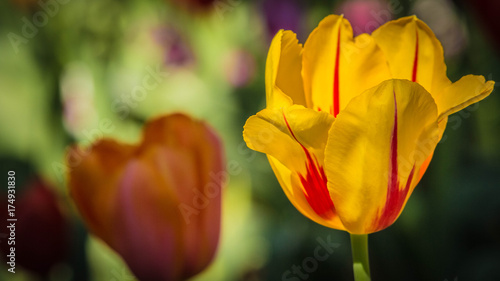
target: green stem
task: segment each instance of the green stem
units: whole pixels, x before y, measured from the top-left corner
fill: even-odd
[[[371,281],[370,274],[369,264],[368,247],[368,235],[366,234],[360,235],[352,234],[350,235],[351,241],[351,246],[352,250],[353,262],[354,277],[355,281]]]

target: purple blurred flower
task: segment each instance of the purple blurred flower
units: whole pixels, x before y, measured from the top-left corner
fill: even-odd
[[[178,67],[190,65],[194,63],[194,55],[188,43],[178,30],[172,26],[166,26],[164,27],[160,27],[154,30],[153,33],[154,40],[164,49],[164,61],[165,65]]]
[[[300,29],[301,19],[302,15],[300,7],[296,1],[292,0],[265,0],[262,6],[267,27],[269,35],[269,39],[272,39],[277,32],[281,29],[299,31]]]

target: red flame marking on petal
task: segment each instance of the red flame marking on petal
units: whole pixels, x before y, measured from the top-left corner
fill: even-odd
[[[327,178],[323,168],[319,164],[316,157],[312,156],[308,150],[300,143],[294,134],[288,122],[284,113],[283,112],[283,117],[290,133],[294,139],[302,148],[307,158],[306,167],[306,175],[298,174],[301,182],[306,199],[313,210],[321,217],[325,219],[331,219],[335,214],[335,209],[327,188]]]
[[[412,80],[413,82],[417,82],[417,78],[418,62],[419,45],[419,41],[418,30],[416,30],[416,43],[414,61],[413,65]]]
[[[413,166],[404,188],[400,190],[400,185],[398,177],[397,146],[397,132],[398,128],[397,117],[397,106],[395,92],[394,93],[394,105],[395,109],[394,118],[394,125],[391,140],[390,170],[386,202],[381,215],[377,218],[375,226],[375,231],[381,230],[391,225],[396,219],[402,208],[409,191],[413,177],[415,165]]]

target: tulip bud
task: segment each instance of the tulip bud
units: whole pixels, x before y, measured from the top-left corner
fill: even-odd
[[[221,197],[222,179],[209,176],[223,172],[223,158],[220,140],[214,132],[203,122],[193,120],[185,115],[175,114],[154,120],[145,125],[142,141],[137,145],[122,144],[110,139],[104,139],[94,144],[78,166],[69,172],[69,187],[71,195],[86,224],[92,233],[101,239],[122,256],[134,274],[141,280],[184,280],[202,271],[213,259],[219,240],[221,213]],[[73,147],[69,153],[80,153],[80,149]]]
[[[45,185],[41,180],[37,179],[24,188],[24,192],[17,192],[21,189],[15,189],[16,193],[8,193],[15,195],[15,199],[9,202],[6,195],[0,201],[0,207],[2,211],[2,221],[6,223],[9,228],[3,227],[0,234],[0,248],[4,257],[8,255],[14,256],[14,263],[8,266],[17,272],[17,265],[34,273],[41,276],[45,276],[49,273],[53,266],[62,261],[67,253],[68,247],[68,223],[63,215],[58,203],[55,195],[50,188]],[[7,212],[8,208],[13,210],[11,217],[6,217],[9,213]],[[7,219],[12,219],[16,221],[7,221]],[[5,231],[11,232],[4,235]],[[13,260],[7,260],[7,264]],[[13,206],[9,208],[7,204]]]

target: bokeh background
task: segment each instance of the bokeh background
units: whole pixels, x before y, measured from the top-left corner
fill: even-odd
[[[270,41],[279,28],[294,30],[302,43],[322,18],[331,13],[344,14],[359,32],[368,32],[392,18],[415,14],[429,25],[443,44],[449,77],[454,81],[467,74],[483,75],[489,80],[500,80],[500,2],[495,0],[365,0],[345,1],[141,0],[2,0],[0,4],[0,172],[1,181],[0,280],[134,280],[121,259],[98,240],[88,234],[66,192],[64,155],[66,147],[73,143],[88,144],[100,137],[111,137],[130,143],[137,141],[144,122],[152,117],[171,112],[184,112],[209,122],[223,138],[228,161],[239,167],[231,176],[224,195],[222,238],[217,258],[207,270],[192,280],[353,280],[348,233],[325,228],[303,217],[285,197],[264,156],[248,149],[242,139],[242,127],[246,119],[265,106],[264,75],[266,57]],[[438,146],[430,168],[413,194],[399,220],[390,228],[370,236],[372,280],[500,280],[500,96],[496,89],[489,98],[452,116],[442,142]],[[17,191],[17,265],[15,274],[7,272],[6,255],[8,233],[4,226],[7,200],[7,173],[10,169],[16,171]],[[336,242],[335,250],[311,272],[301,276],[292,273],[283,279],[283,274],[313,255],[319,240]],[[142,93],[133,90],[143,85],[142,78],[152,73],[157,83]],[[111,129],[102,120],[112,123]]]

